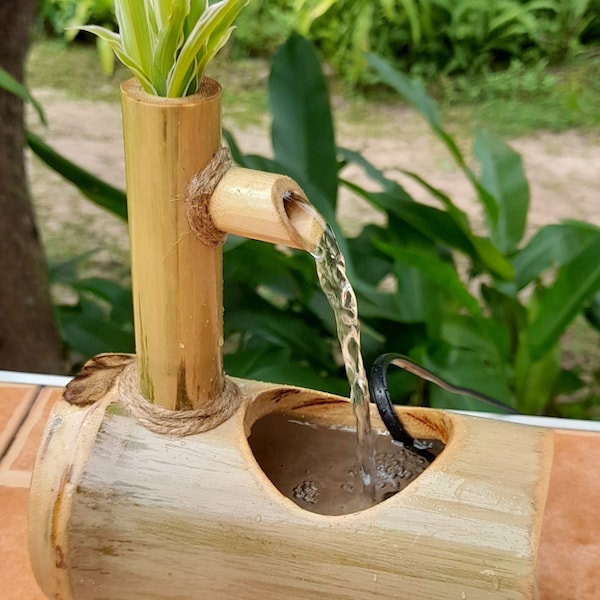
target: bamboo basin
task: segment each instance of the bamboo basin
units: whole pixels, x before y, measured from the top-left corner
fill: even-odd
[[[209,432],[177,439],[149,432],[124,410],[113,388],[90,406],[76,407],[61,399],[50,416],[40,447],[30,495],[30,549],[33,568],[41,588],[49,598],[102,599],[327,599],[409,598],[419,600],[528,599],[534,597],[535,564],[552,454],[552,433],[547,430],[418,408],[398,408],[412,436],[441,439],[447,446],[438,458],[419,478],[394,497],[364,511],[338,516],[324,516],[302,509],[276,489],[259,466],[247,441],[253,424],[263,416],[278,412],[322,426],[346,426],[354,422],[348,401],[343,398],[292,387],[237,380],[245,398],[235,416]],[[375,427],[382,427],[375,411],[372,416]]]

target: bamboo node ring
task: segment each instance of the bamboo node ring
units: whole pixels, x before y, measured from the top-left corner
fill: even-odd
[[[117,386],[119,401],[139,423],[154,433],[178,437],[186,436],[211,430],[227,420],[238,408],[242,399],[242,395],[237,385],[225,377],[223,392],[200,409],[180,410],[170,410],[151,403],[141,394],[138,385],[137,368],[136,363],[132,362],[124,368],[118,377]]]
[[[184,196],[185,209],[188,222],[195,236],[208,246],[217,246],[223,243],[226,234],[215,226],[209,214],[209,201],[215,189],[222,178],[232,165],[232,159],[228,148],[223,146],[215,153],[206,166],[191,179]]]

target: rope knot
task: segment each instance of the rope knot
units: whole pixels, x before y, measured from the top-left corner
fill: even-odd
[[[223,243],[226,234],[215,227],[209,213],[209,201],[215,189],[232,164],[229,148],[222,146],[213,156],[206,166],[193,177],[189,184],[184,196],[185,209],[188,222],[195,236],[208,246],[217,246]]]

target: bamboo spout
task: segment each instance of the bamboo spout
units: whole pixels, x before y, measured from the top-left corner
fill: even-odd
[[[301,188],[289,177],[242,168],[232,167],[223,177],[213,193],[210,201],[209,212],[214,225],[222,231],[240,236],[312,252],[316,247],[324,232],[325,224],[323,220],[310,204]]]

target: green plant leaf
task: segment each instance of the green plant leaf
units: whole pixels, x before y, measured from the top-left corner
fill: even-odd
[[[485,131],[478,131],[475,136],[474,153],[482,168],[480,183],[496,200],[498,208],[498,218],[492,229],[492,238],[503,254],[510,254],[515,250],[525,231],[529,206],[529,188],[520,155],[513,150],[500,138]]]
[[[560,369],[560,349],[558,344],[545,346],[536,359],[532,359],[530,349],[531,345],[528,331],[524,330],[521,335],[518,351],[514,363],[514,382],[516,405],[520,411],[526,414],[543,414],[545,408],[550,402]]]
[[[454,348],[443,342],[437,342],[430,345],[422,360],[424,366],[432,371],[441,378],[454,385],[471,389],[487,395],[498,401],[513,406],[507,376],[503,365],[490,360],[488,356],[482,356],[481,352],[463,348]],[[429,389],[429,397],[431,406],[439,408],[448,408],[466,410],[491,411],[495,410],[484,403],[473,398],[450,393],[432,385]]]
[[[125,52],[121,43],[121,36],[114,32],[98,26],[90,25],[79,28],[83,31],[86,31],[97,36],[110,46],[117,57],[132,73],[138,80],[146,92],[152,94],[156,94],[156,88],[148,77],[143,66]]]
[[[131,288],[122,285],[114,281],[101,278],[84,278],[73,281],[72,286],[76,291],[90,294],[108,303],[110,307],[110,318],[114,323],[123,324],[133,327],[133,308]]]
[[[232,30],[231,25],[240,12],[248,2],[248,0],[220,0],[222,1],[208,5],[185,39],[171,70],[167,87],[169,97],[180,97],[196,91],[202,77],[205,67],[227,40]]]
[[[276,161],[303,183],[309,181],[321,190],[334,210],[337,197],[337,163],[333,124],[327,87],[314,46],[298,35],[292,35],[274,56],[269,81],[269,99],[273,117],[272,140]]]
[[[79,167],[47,145],[43,140],[31,131],[26,131],[27,144],[35,154],[52,169],[77,187],[81,192],[85,196],[97,205],[107,210],[122,219],[127,221],[127,205],[125,193],[93,175],[87,171]]]
[[[25,102],[31,104],[43,124],[47,125],[45,114],[42,107],[30,93],[28,89],[14,78],[11,74],[7,72],[4,68],[0,67],[0,87],[20,98]]]
[[[48,276],[51,284],[60,284],[70,286],[77,280],[77,271],[80,264],[89,258],[98,251],[97,249],[88,251],[60,262],[48,261]]]
[[[228,315],[227,327],[231,330],[243,331],[247,334],[251,333],[278,346],[289,349],[298,356],[311,356],[314,360],[314,364],[318,364],[327,369],[331,367],[331,357],[325,348],[315,343],[319,338],[319,333],[317,329],[309,325],[301,318],[289,312],[278,311],[275,307],[269,306],[268,310],[248,310],[240,309]]]
[[[478,300],[469,293],[460,279],[453,265],[440,261],[439,257],[411,249],[399,247],[374,240],[375,247],[392,257],[401,264],[417,269],[423,276],[436,285],[446,294],[466,308],[474,315],[482,315]]]
[[[376,70],[382,82],[393,88],[404,97],[406,101],[426,119],[433,131],[444,144],[477,193],[478,198],[484,208],[489,227],[493,231],[498,221],[499,215],[499,210],[496,199],[481,185],[467,164],[460,150],[453,137],[443,128],[436,103],[427,93],[422,85],[394,68],[390,64],[373,54],[368,54],[368,63]]]
[[[511,280],[514,276],[514,270],[509,262],[492,242],[488,239],[474,234],[471,230],[467,215],[454,204],[450,197],[437,188],[431,185],[418,175],[405,170],[401,171],[416,181],[427,190],[444,205],[448,214],[465,235],[469,241],[473,250],[466,253],[473,259],[482,263],[486,268],[499,277],[505,280]],[[468,246],[464,247],[468,250]]]
[[[250,350],[242,351],[225,355],[224,362],[228,374],[239,377],[261,381],[266,381],[288,385],[294,385],[310,389],[317,389],[346,396],[348,392],[348,386],[344,380],[331,377],[324,377],[307,366],[293,362],[289,351],[283,348],[274,348],[270,346],[254,347]]]
[[[512,260],[515,271],[515,286],[518,291],[537,278],[541,276],[543,272],[554,266],[560,266],[570,261],[590,243],[600,232],[599,228],[591,224],[574,221],[569,221],[559,224],[553,224],[545,226],[536,233],[524,248],[517,253]]]
[[[528,328],[527,335],[530,356],[533,361],[540,359],[546,353],[547,349],[555,345],[566,328],[582,308],[585,302],[600,289],[600,231],[570,262],[564,264],[559,268],[556,279],[552,285],[543,293],[533,321]]]
[[[600,332],[600,291],[592,297],[591,301],[584,311],[584,315],[587,320],[596,330]]]
[[[518,300],[510,295],[506,294],[495,288],[484,284],[481,287],[481,293],[495,321],[500,324],[508,335],[510,340],[510,357],[514,356],[518,347],[520,332],[525,329],[527,321],[527,314],[525,308],[520,304]]]
[[[129,331],[125,331],[105,317],[91,316],[80,313],[68,307],[58,307],[56,312],[62,337],[66,342],[70,349],[81,354],[86,359],[98,354],[106,352],[134,352],[134,347],[133,333]]]

